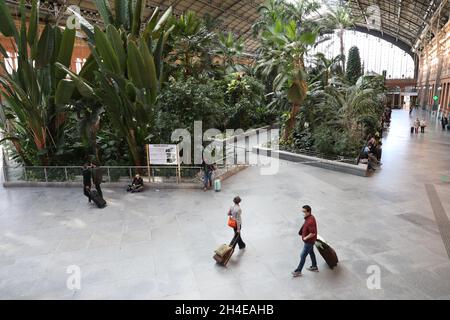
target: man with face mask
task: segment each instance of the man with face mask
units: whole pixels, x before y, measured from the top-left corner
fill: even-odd
[[[302,276],[302,270],[306,260],[306,256],[310,255],[312,263],[312,266],[306,269],[310,271],[318,272],[318,268],[314,251],[314,245],[317,238],[317,226],[315,218],[311,212],[311,207],[308,205],[303,205],[302,209],[304,217],[304,223],[299,232],[299,234],[304,242],[304,246],[300,256],[300,262],[296,270],[292,273],[293,277],[297,277]]]

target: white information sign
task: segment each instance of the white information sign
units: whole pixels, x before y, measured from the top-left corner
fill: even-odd
[[[177,145],[173,144],[149,144],[148,147],[148,155],[149,163],[153,165],[178,165],[178,152]]]

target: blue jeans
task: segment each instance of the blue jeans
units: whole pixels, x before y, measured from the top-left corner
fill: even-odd
[[[212,172],[210,171],[211,172],[206,171],[204,175],[204,187],[207,188],[211,185],[212,185]]]
[[[300,257],[300,262],[296,270],[294,271],[299,272],[301,272],[305,263],[306,259],[307,256],[310,255],[312,263],[312,267],[317,267],[316,256],[315,258],[314,248],[314,244],[305,243],[302,251]]]

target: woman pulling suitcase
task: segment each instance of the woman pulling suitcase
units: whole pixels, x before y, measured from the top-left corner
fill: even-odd
[[[239,246],[239,249],[244,249],[246,246],[241,237],[242,218],[241,217],[242,211],[239,204],[241,200],[239,196],[237,196],[233,199],[234,205],[228,210],[228,224],[234,231],[234,236],[230,244],[222,244],[219,248],[215,250],[215,254],[213,257],[216,262],[224,266],[226,266],[232,255],[234,251],[236,244]]]
[[[233,228],[236,237],[236,241],[234,244],[234,247],[238,243],[239,249],[243,249],[247,246],[246,245],[243,241],[241,235],[242,224],[242,220],[241,215],[242,215],[242,211],[240,207],[241,198],[237,195],[233,200],[234,204],[230,209],[228,213],[229,219],[229,226]]]

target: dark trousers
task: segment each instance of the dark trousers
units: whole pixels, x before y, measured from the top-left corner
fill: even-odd
[[[87,197],[88,197],[88,201],[91,202],[90,191],[91,185],[84,185],[83,190],[84,195]]]
[[[103,196],[100,184],[95,184],[95,188],[100,196],[103,197]]]
[[[208,187],[212,186],[212,171],[205,171],[204,176],[204,188],[208,188]]]
[[[424,133],[425,131],[425,127],[423,126],[421,126],[421,133]]]
[[[241,237],[241,233],[239,232],[238,234],[237,229],[238,228],[234,228],[234,231],[235,235],[232,242],[233,249],[237,243],[240,249],[245,248],[245,246],[246,246]]]
[[[128,185],[127,191],[130,192],[134,193],[135,192],[139,192],[143,190],[143,185],[139,184],[140,185],[131,184],[133,185]]]
[[[312,267],[317,267],[316,256],[315,258],[314,248],[314,244],[306,243],[305,243],[302,251],[300,255],[300,262],[296,270],[294,271],[301,272],[304,266],[306,259],[307,256],[310,255],[312,263]]]

